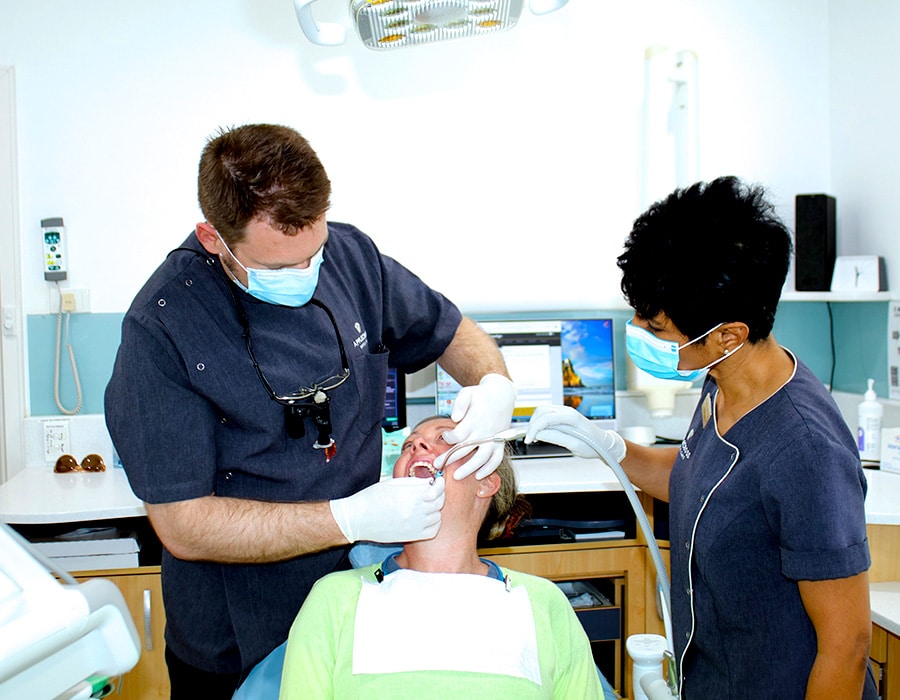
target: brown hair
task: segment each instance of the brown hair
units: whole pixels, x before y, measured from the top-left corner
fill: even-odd
[[[289,127],[265,124],[251,124],[220,131],[208,141],[201,155],[198,177],[198,195],[200,207],[207,221],[214,226],[229,245],[241,242],[247,224],[254,219],[262,219],[289,236],[317,221],[330,206],[331,183],[319,158],[305,138]]]

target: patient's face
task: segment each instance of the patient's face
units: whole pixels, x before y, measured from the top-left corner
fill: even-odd
[[[414,428],[408,438],[404,441],[400,456],[395,463],[393,474],[394,478],[411,477],[431,479],[436,473],[433,463],[437,456],[447,451],[451,446],[443,440],[443,433],[453,429],[456,424],[448,418],[436,418],[425,422]],[[468,460],[464,458],[448,466],[445,470],[445,477],[449,478],[458,466]]]

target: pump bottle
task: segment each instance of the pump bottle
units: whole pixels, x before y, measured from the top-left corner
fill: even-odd
[[[864,395],[864,400],[858,405],[858,447],[861,460],[865,462],[879,462],[881,445],[881,427],[883,412],[883,406],[877,400],[877,396],[874,390],[874,379],[868,378],[868,389]]]

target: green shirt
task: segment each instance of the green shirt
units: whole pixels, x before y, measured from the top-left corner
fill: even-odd
[[[370,697],[454,700],[488,697],[497,700],[563,699],[580,700],[603,699],[603,693],[587,637],[564,594],[551,581],[522,573],[504,570],[512,588],[523,586],[527,592],[533,614],[541,679],[540,685],[524,678],[490,673],[426,670],[379,674],[352,674],[352,666],[356,612],[363,581],[374,582],[378,564],[364,568],[333,573],[316,583],[291,628],[285,659],[280,696],[281,700],[353,699]],[[475,634],[493,634],[497,645],[504,645],[504,631],[484,629],[480,610],[469,607],[459,613],[472,616],[471,627]],[[427,611],[422,611],[423,625],[428,624]]]

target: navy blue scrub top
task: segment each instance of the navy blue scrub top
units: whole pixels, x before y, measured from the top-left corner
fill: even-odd
[[[227,279],[216,256],[207,253],[193,234],[165,260],[138,294],[123,321],[122,340],[106,395],[106,422],[135,494],[147,503],[164,503],[214,495],[276,502],[326,500],[350,495],[379,480],[387,363],[412,373],[436,360],[450,343],[462,317],[457,307],[391,258],[381,255],[369,238],[350,225],[331,222],[315,298],[330,309],[339,327],[351,372],[349,380],[329,393],[336,454],[327,464],[323,450],[312,449],[317,434],[309,419],[305,438],[291,439],[285,432],[283,407],[268,396],[249,358],[230,286],[248,316],[255,356],[276,394],[288,394],[341,372],[341,361],[335,330],[325,311],[313,305],[291,308],[261,302],[240,290]],[[277,563],[253,566],[184,562],[163,553],[163,591],[167,614],[166,640],[174,654],[189,663],[210,672],[236,672],[250,667],[286,638],[289,626],[315,580],[343,564],[344,548]]]
[[[683,699],[765,697],[803,698],[816,651],[816,635],[799,596],[798,580],[840,579],[866,571],[870,565],[864,511],[866,482],[853,437],[828,391],[803,363],[795,359],[794,377],[770,398],[740,419],[724,436],[718,436],[714,410],[717,384],[708,376],[699,402],[670,478],[670,520],[673,624],[677,660],[685,651]],[[874,698],[874,685],[870,676],[863,698]]]

